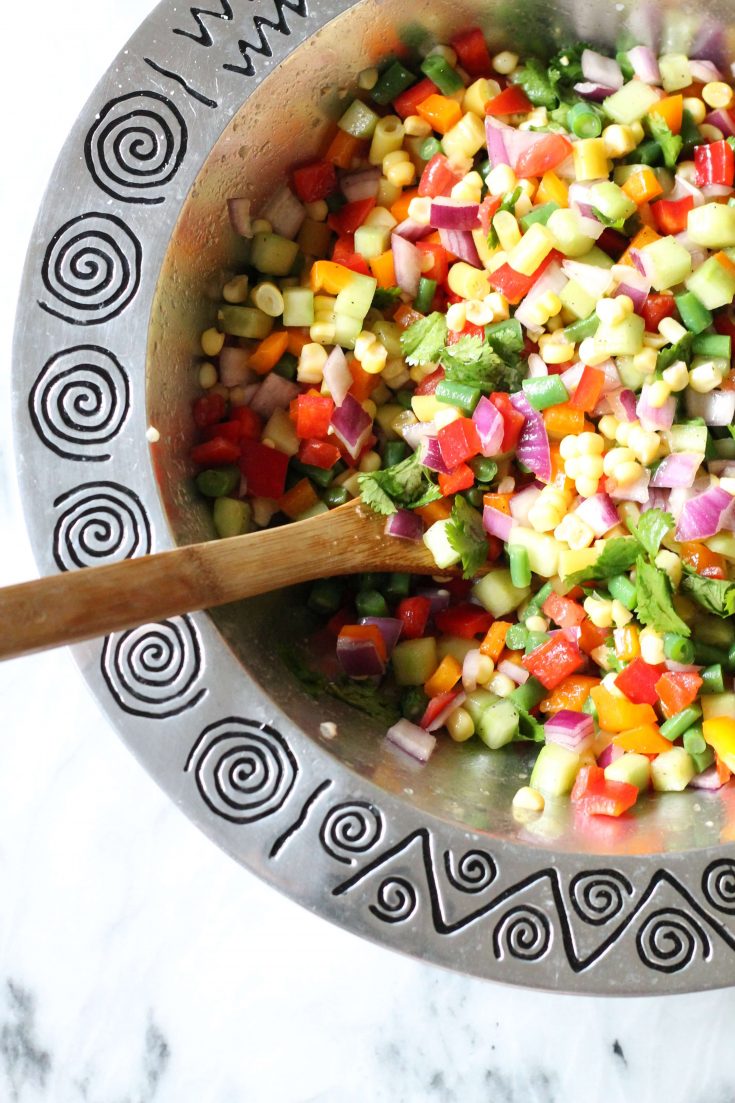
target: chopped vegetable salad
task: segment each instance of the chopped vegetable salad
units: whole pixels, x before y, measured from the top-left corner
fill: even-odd
[[[533,773],[514,803],[538,812],[547,797],[568,795],[586,813],[619,816],[646,790],[718,789],[735,769],[735,372],[732,368],[735,286],[735,93],[712,62],[635,46],[612,58],[580,43],[560,51],[549,63],[504,52],[491,57],[481,30],[473,27],[412,63],[393,60],[358,74],[357,89],[319,158],[295,168],[254,219],[247,199],[229,200],[231,227],[247,241],[248,266],[225,283],[216,324],[202,335],[201,395],[194,404],[196,484],[213,505],[214,526],[221,537],[317,515],[357,497],[386,519],[386,538],[425,542],[436,563],[436,579],[380,574],[316,582],[308,600],[342,673],[331,676],[299,668],[312,693],[332,692],[385,720],[391,741],[424,762],[440,738],[481,740],[492,751],[518,740],[539,744]]]

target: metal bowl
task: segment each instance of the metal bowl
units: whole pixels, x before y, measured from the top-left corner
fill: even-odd
[[[92,95],[64,147],[36,225],[21,293],[14,366],[16,452],[35,555],[44,573],[119,560],[209,536],[209,513],[192,492],[188,456],[199,332],[213,320],[223,272],[237,265],[237,242],[226,221],[226,197],[249,193],[257,204],[292,163],[317,153],[358,71],[392,50],[403,56],[428,36],[443,40],[465,25],[482,24],[491,43],[537,52],[574,37],[612,44],[626,33],[665,49],[726,60],[730,37],[716,2],[697,14],[667,5],[561,0],[553,9],[533,0],[416,0],[409,8],[398,0],[270,0],[187,12],[164,0],[129,42]],[[297,595],[287,592],[220,610],[148,625],[74,648],[81,670],[130,749],[183,811],[238,861],[306,907],[376,942],[470,974],[547,989],[614,994],[689,991],[735,983],[735,792],[670,794],[648,800],[626,821],[576,821],[566,801],[549,801],[543,815],[523,824],[512,817],[510,801],[528,766],[523,754],[443,741],[428,766],[418,766],[385,744],[378,727],[331,700],[316,705],[291,679],[277,658],[278,647],[301,632]],[[320,738],[319,724],[335,719],[340,735],[330,743]],[[148,425],[160,431],[160,442],[147,444]]]

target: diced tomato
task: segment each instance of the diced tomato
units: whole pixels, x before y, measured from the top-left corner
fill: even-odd
[[[225,422],[221,422],[205,427],[202,431],[202,440],[207,441],[219,437],[235,443],[239,442],[242,436],[240,424],[237,420],[232,420]]]
[[[618,816],[630,809],[636,802],[639,792],[637,786],[626,782],[606,779],[603,768],[596,765],[588,765],[581,768],[574,783],[571,795],[571,801],[576,804],[581,812],[591,815],[599,815]]]
[[[605,374],[597,368],[586,365],[581,376],[570,402],[572,408],[588,413],[595,409],[600,399],[605,382]]]
[[[644,319],[646,332],[657,333],[660,321],[667,317],[672,317],[676,312],[676,304],[673,295],[652,293],[647,296],[641,309],[641,313]]]
[[[491,60],[482,30],[478,28],[472,28],[451,39],[450,44],[455,51],[460,65],[472,78],[487,75],[491,72]]]
[[[319,160],[308,164],[294,170],[292,176],[294,189],[300,200],[304,203],[310,203],[327,197],[337,190],[337,177],[335,167],[331,162]]]
[[[732,315],[733,307],[728,307],[716,314],[714,320],[714,327],[717,333],[735,338],[735,319]]]
[[[194,401],[192,408],[192,416],[197,427],[202,428],[220,421],[224,418],[226,407],[226,402],[223,395],[216,393],[202,396]]]
[[[584,609],[576,602],[553,591],[542,605],[542,612],[561,628],[575,627],[579,626],[586,616]]]
[[[522,658],[522,665],[541,682],[546,689],[553,689],[568,676],[584,665],[585,660],[577,645],[562,635],[557,634]]]
[[[439,93],[439,89],[430,79],[426,77],[399,95],[393,102],[393,106],[397,114],[403,118],[416,114],[417,106],[431,95]]]
[[[330,214],[327,220],[330,228],[340,235],[347,234],[353,234],[363,223],[370,212],[375,207],[376,199],[372,197],[347,203],[335,213]]]
[[[712,184],[732,186],[735,181],[735,153],[729,143],[724,138],[705,145],[696,146],[694,150],[694,160],[696,172],[695,181],[696,185],[701,188]]]
[[[485,332],[483,327],[467,321],[461,331],[448,330],[446,342],[448,346],[458,343],[461,338],[466,336],[477,337],[484,341]]]
[[[405,639],[417,639],[424,635],[431,611],[431,601],[426,597],[418,595],[412,597],[408,597],[401,600],[396,610],[396,616],[402,623],[401,637]]]
[[[659,233],[663,235],[673,235],[686,231],[689,211],[693,210],[694,202],[692,196],[686,196],[679,200],[660,200],[651,204],[650,210]]]
[[[340,459],[340,451],[335,445],[323,440],[313,439],[308,439],[303,441],[299,449],[298,457],[301,463],[325,470],[331,469]]]
[[[262,418],[248,406],[240,406],[233,408],[230,416],[232,420],[238,422],[240,429],[240,438],[259,440],[262,429]]]
[[[517,272],[506,262],[492,272],[487,273],[489,281],[494,288],[504,294],[511,304],[516,305],[526,296],[535,283],[552,262],[560,256],[556,250],[552,250],[530,277]]]
[[[299,395],[295,400],[294,404],[296,413],[294,418],[296,434],[301,440],[307,440],[311,438],[322,439],[327,435],[334,410],[334,401],[327,395],[322,395],[312,390],[307,393]]]
[[[343,235],[337,239],[334,246],[331,259],[336,263],[340,264],[349,269],[364,275],[371,275],[370,270],[367,260],[359,254],[354,251],[354,240],[352,235]]]
[[[454,470],[447,474],[439,472],[438,481],[441,492],[444,497],[449,497],[456,493],[470,488],[474,483],[474,473],[470,467],[465,463],[461,463]]]
[[[491,402],[501,414],[504,424],[504,434],[501,446],[501,452],[505,453],[515,449],[519,439],[525,423],[525,419],[522,413],[513,406],[507,393],[501,392],[494,392],[488,397]]]
[[[445,708],[446,708],[459,696],[460,690],[453,689],[437,695],[430,699],[420,723],[421,728],[427,729],[437,718]]]
[[[439,631],[466,639],[473,639],[480,634],[485,635],[493,622],[493,617],[482,608],[471,603],[462,603],[450,607],[435,614],[434,620]]]
[[[435,393],[438,384],[444,380],[445,376],[444,368],[440,367],[422,380],[416,387],[414,391],[414,395],[425,395]]]
[[[419,196],[426,197],[448,196],[453,186],[461,180],[461,174],[452,169],[446,156],[438,152],[426,163],[419,182],[418,189]]]
[[[206,441],[194,447],[190,454],[193,461],[200,466],[214,467],[237,462],[241,453],[240,445],[222,437],[215,437],[211,440]]]
[[[485,105],[485,114],[493,117],[530,112],[533,106],[519,85],[508,85],[505,89]]]
[[[478,455],[481,450],[480,439],[474,422],[470,418],[460,417],[440,429],[437,434],[437,438],[444,463],[450,471],[454,470],[457,466]]]
[[[445,284],[448,273],[448,257],[446,249],[440,243],[419,241],[415,244],[422,256],[431,256],[432,263],[430,268],[422,269],[422,275],[426,278],[435,280],[439,284]]]
[[[527,149],[518,157],[515,171],[518,178],[526,178],[540,176],[561,164],[572,153],[572,143],[561,134],[551,133],[546,136]]]
[[[278,450],[264,445],[258,441],[242,440],[241,447],[240,469],[247,481],[248,492],[253,496],[277,499],[284,493],[289,457]]]
[[[502,195],[496,196],[487,195],[480,204],[478,211],[478,216],[483,234],[487,236],[489,234],[493,217],[497,212],[501,204],[503,199]]]
[[[658,700],[656,685],[665,667],[658,665],[650,665],[640,658],[635,658],[620,672],[615,676],[615,683],[618,689],[634,704],[646,704],[655,705]]]
[[[655,686],[665,717],[670,718],[691,705],[697,698],[704,681],[699,674],[693,671],[667,672],[661,675]]]

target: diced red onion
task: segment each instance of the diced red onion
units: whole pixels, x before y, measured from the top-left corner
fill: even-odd
[[[252,238],[253,234],[251,222],[251,201],[248,199],[238,197],[227,199],[228,214],[231,226],[234,231],[244,237],[248,238]]]
[[[702,665],[678,663],[669,659],[665,659],[665,665],[670,672],[681,673],[697,673],[702,669]]]
[[[498,672],[507,676],[518,685],[523,685],[528,679],[531,673],[520,665],[511,660],[504,660],[499,663],[497,668]]]
[[[658,488],[689,487],[693,485],[698,470],[704,458],[703,454],[688,452],[668,454],[660,463],[651,481],[651,486]]]
[[[554,170],[557,176],[566,182],[569,181],[571,182],[576,180],[576,170],[575,170],[573,153],[570,153]]]
[[[589,714],[566,709],[562,709],[547,720],[544,725],[544,734],[546,743],[554,743],[567,749],[578,753],[590,745],[594,735],[594,720]]]
[[[443,588],[435,588],[417,589],[417,596],[422,596],[429,600],[431,608],[431,616],[448,608],[451,600],[451,595],[449,591]]]
[[[604,768],[619,758],[624,754],[623,750],[616,744],[611,741],[603,750],[597,758],[597,763],[599,767]]]
[[[430,211],[430,224],[438,229],[459,230],[470,231],[479,227],[480,223],[478,215],[479,207],[478,203],[468,203],[448,198],[437,198],[432,201]]]
[[[465,691],[469,693],[473,692],[477,689],[480,670],[483,664],[484,657],[479,648],[473,648],[467,652],[464,658],[462,666],[462,684]]]
[[[330,395],[337,406],[340,406],[353,383],[353,379],[343,351],[339,345],[335,345],[329,355],[323,369],[323,378]]]
[[[719,460],[711,460],[707,462],[707,468],[709,472],[720,477],[732,478],[735,477],[735,461],[724,459]]]
[[[562,268],[568,277],[577,281],[596,299],[600,298],[606,294],[609,289],[613,279],[610,269],[604,268],[573,260],[566,259],[562,263]]]
[[[636,407],[637,399],[633,391],[626,388],[623,388],[609,392],[606,397],[611,411],[619,420],[632,422],[637,420]]]
[[[716,765],[712,764],[703,771],[692,778],[689,783],[689,787],[700,790],[707,791],[715,791],[721,788],[725,783],[719,776]]]
[[[476,406],[472,416],[481,443],[482,455],[486,457],[491,457],[500,453],[505,430],[503,418],[496,406],[487,397],[482,396]]]
[[[410,218],[406,218],[392,230],[392,234],[397,235],[409,241],[414,242],[422,239],[433,232],[431,225],[419,223]]]
[[[542,481],[548,483],[551,478],[551,458],[549,438],[541,414],[532,407],[522,392],[511,395],[511,404],[524,415],[525,421],[516,450],[517,459]]]
[[[605,395],[618,391],[620,387],[620,378],[618,369],[613,359],[610,358],[597,365],[597,370],[601,371],[605,377],[602,393]]]
[[[662,406],[657,407],[650,404],[649,399],[651,384],[646,383],[643,387],[636,406],[636,412],[643,428],[647,430],[658,430],[671,428],[676,412],[676,399],[671,395]]]
[[[473,237],[469,231],[440,229],[439,232],[441,244],[451,253],[459,259],[477,268],[483,268]]]
[[[360,618],[359,624],[364,625],[372,625],[378,628],[385,643],[388,656],[392,653],[393,649],[399,638],[403,629],[403,623],[400,619],[391,617],[369,617]]]
[[[300,392],[300,387],[295,383],[282,377],[274,372],[270,372],[258,386],[256,392],[250,402],[250,408],[264,419],[268,419],[278,409],[286,409],[293,400]]]
[[[372,420],[363,408],[351,394],[347,394],[341,405],[336,407],[331,417],[331,426],[335,434],[342,443],[352,458],[356,459],[370,435],[372,427]]]
[[[534,284],[529,292],[518,306],[515,312],[515,317],[520,324],[531,330],[541,331],[534,321],[532,308],[538,299],[549,291],[557,295],[561,292],[566,285],[569,278],[556,261],[553,261]]]
[[[343,635],[338,637],[336,647],[336,656],[345,674],[352,678],[361,678],[384,675],[385,670],[385,664],[379,653],[374,641],[369,639],[359,639]]]
[[[716,127],[721,130],[725,137],[735,135],[735,116],[730,110],[724,109],[716,109],[708,114],[705,120],[708,124]]]
[[[387,740],[397,746],[406,753],[422,762],[427,762],[436,747],[436,737],[423,729],[404,718],[388,729],[386,736]]]
[[[581,362],[577,362],[563,372],[560,377],[570,395],[572,395],[578,386],[585,369],[585,365]]]
[[[487,533],[498,538],[504,542],[508,541],[511,532],[517,523],[514,518],[491,506],[485,505],[483,512],[483,525]]]
[[[430,422],[419,422],[401,427],[400,434],[406,443],[412,451],[416,451],[420,446],[424,438],[436,435],[436,427],[433,421]]]
[[[721,518],[733,504],[734,498],[719,486],[714,486],[687,501],[680,513],[675,535],[678,541],[702,540],[715,535],[721,530]]]
[[[659,509],[665,511],[670,512],[669,505],[669,501],[671,490],[664,488],[654,488],[649,485],[649,500],[644,504],[643,510]]]
[[[636,78],[644,83],[652,85],[660,85],[661,79],[657,58],[650,46],[638,45],[627,51],[628,57]]]
[[[684,198],[691,197],[696,208],[704,203],[704,197],[701,190],[685,178],[683,174],[677,173],[675,176],[675,186],[669,197],[673,201],[678,201]]]
[[[515,493],[510,500],[511,516],[522,525],[528,525],[528,514],[542,491],[540,488],[532,484]]]
[[[379,166],[371,166],[371,167],[346,174],[341,178],[340,185],[343,195],[348,202],[352,202],[377,197],[382,171]]]
[[[579,95],[585,99],[600,103],[618,89],[611,86],[596,82],[588,81],[574,83],[574,89]]]
[[[735,190],[733,187],[723,184],[707,184],[702,189],[703,195],[708,199],[730,197]]]
[[[640,313],[644,305],[650,291],[650,283],[642,277],[648,285],[648,289],[644,290],[633,286],[629,283],[622,283],[613,291],[613,298],[622,295],[627,295],[633,303],[635,313]]]
[[[258,379],[257,373],[248,366],[251,354],[249,350],[235,346],[224,346],[220,352],[218,364],[219,379],[222,384],[229,388],[240,386]]]
[[[601,537],[618,524],[620,520],[616,507],[609,495],[603,492],[599,492],[580,502],[573,512],[592,529],[596,537]]]
[[[260,382],[252,382],[244,385],[241,389],[241,393],[236,402],[231,398],[231,402],[233,406],[249,406],[255,396],[258,392],[261,386]]]
[[[441,451],[437,437],[425,436],[421,441],[419,447],[419,456],[421,464],[430,470],[445,474],[449,473],[449,469],[444,460]]]
[[[735,391],[727,391],[715,390],[703,395],[688,388],[685,397],[688,416],[693,418],[702,417],[708,426],[730,426],[735,420]]]
[[[413,296],[417,295],[422,269],[421,265],[422,261],[421,253],[413,243],[401,236],[394,233],[391,236],[391,245],[394,263],[396,284],[409,295]]]
[[[421,724],[422,729],[428,732],[434,732],[444,726],[451,713],[465,702],[467,694],[463,690],[458,690],[452,693],[446,704],[436,716],[426,724]]]
[[[650,473],[646,468],[640,477],[632,483],[619,487],[613,478],[608,478],[608,491],[611,498],[615,501],[623,501],[628,500],[638,502],[643,504],[648,500],[649,492]]]
[[[539,378],[548,376],[548,366],[540,355],[536,353],[531,353],[528,357],[527,363],[528,367],[527,378]]]
[[[297,235],[306,216],[305,208],[287,185],[281,185],[266,204],[260,216],[270,222],[275,233],[292,240]]]
[[[594,241],[598,240],[604,232],[605,228],[603,224],[595,218],[584,215],[582,211],[578,209],[579,222],[578,222],[580,233]]]
[[[715,81],[722,81],[722,75],[720,71],[712,61],[705,59],[695,59],[689,59],[689,69],[693,80],[705,84]]]
[[[636,248],[630,248],[630,259],[637,270],[648,278],[652,280],[653,274],[652,267],[649,262],[647,267],[646,260],[641,250]]]
[[[489,160],[494,168],[501,163],[509,166],[510,162],[504,141],[505,133],[513,129],[501,123],[487,115],[485,122],[486,138]]]
[[[546,139],[548,135],[542,132],[520,130],[512,126],[503,136],[504,143],[512,169],[516,169],[520,158],[525,152]]]
[[[407,509],[399,509],[396,513],[389,515],[385,525],[385,535],[416,542],[422,541],[423,533],[423,524],[421,519],[416,513]]]

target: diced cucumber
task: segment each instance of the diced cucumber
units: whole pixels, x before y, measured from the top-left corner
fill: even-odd
[[[735,208],[717,203],[706,203],[699,207],[694,207],[689,213],[688,217],[687,232],[692,241],[705,247],[717,250],[735,246]]]
[[[334,322],[335,326],[335,343],[347,349],[353,349],[357,338],[362,329],[362,320],[345,314],[335,314]]]
[[[355,99],[349,106],[339,120],[337,125],[340,129],[356,138],[363,140],[371,138],[378,121],[379,116],[360,100]]]
[[[700,265],[685,281],[687,289],[693,292],[707,309],[713,310],[731,303],[735,297],[735,274],[721,264],[715,256],[711,256]]]
[[[571,208],[563,208],[553,212],[547,222],[547,227],[553,236],[559,250],[567,257],[574,258],[581,257],[588,252],[594,240],[584,233],[579,214]]]
[[[660,56],[659,61],[659,69],[663,88],[668,94],[688,87],[693,81],[688,58],[684,53],[671,53]]]
[[[605,776],[608,780],[621,781],[635,785],[641,792],[649,788],[651,777],[651,761],[644,755],[635,753],[626,753],[609,764],[604,771]]]
[[[627,125],[642,119],[646,114],[651,106],[658,101],[659,95],[657,91],[648,85],[635,79],[629,82],[612,95],[603,100],[602,107],[607,116],[614,122]]]
[[[490,706],[500,700],[496,695],[485,689],[480,688],[468,694],[462,707],[469,713],[476,728],[480,721],[482,715]]]
[[[291,270],[299,252],[299,243],[273,233],[260,232],[254,235],[252,240],[251,257],[251,264],[260,271],[265,274],[280,276],[287,276]]]
[[[389,244],[391,230],[387,227],[376,225],[362,225],[355,230],[354,239],[355,252],[367,259],[377,257],[387,250]]]
[[[448,530],[451,524],[450,519],[438,521],[431,525],[428,530],[424,533],[423,542],[429,550],[438,568],[443,570],[458,563],[461,557],[451,544],[448,535]]]
[[[613,325],[600,325],[594,340],[603,347],[609,356],[632,356],[641,351],[645,326],[645,320],[640,316],[633,313],[626,316],[624,320]]]
[[[561,796],[571,792],[581,764],[580,755],[556,744],[544,744],[541,749],[533,769],[529,783],[531,787],[553,796]]]
[[[688,250],[671,236],[667,236],[654,241],[643,247],[641,251],[645,258],[644,262],[647,274],[650,276],[653,288],[658,291],[676,286],[692,275],[692,257]]]
[[[288,287],[283,289],[284,310],[283,315],[283,325],[287,327],[304,327],[311,326],[314,321],[314,293],[309,288],[297,287]]]
[[[547,534],[539,533],[532,529],[517,525],[512,529],[508,541],[509,546],[520,546],[525,547],[528,553],[531,570],[542,577],[550,578],[558,573],[559,556],[562,546],[555,538]]]
[[[391,656],[395,680],[398,685],[407,686],[415,686],[422,685],[431,677],[438,665],[436,638],[432,637],[424,637],[419,639],[399,642],[394,648]]]
[[[218,536],[224,538],[240,535],[249,532],[252,516],[252,512],[250,504],[244,501],[227,497],[221,497],[214,500],[213,513],[214,526]]]
[[[476,727],[477,733],[482,741],[491,749],[498,749],[512,741],[518,732],[519,720],[519,712],[509,700],[501,699],[484,710]]]
[[[727,532],[722,532],[703,542],[713,551],[731,561],[735,562],[735,533]]]
[[[371,306],[377,285],[377,280],[373,277],[369,277],[359,273],[355,273],[348,286],[339,292],[336,299],[334,308],[337,315],[343,314],[361,321],[365,318]]]
[[[256,308],[237,305],[223,305],[218,312],[218,321],[220,329],[225,333],[234,336],[255,339],[262,339],[270,334],[275,320]]]
[[[701,698],[700,702],[702,709],[703,719],[707,720],[722,716],[731,717],[735,717],[735,693],[731,692],[727,692],[722,694],[716,694],[706,695]]]
[[[708,436],[707,425],[674,424],[670,429],[663,431],[663,436],[671,452],[687,452],[704,454],[707,446]]]
[[[477,649],[479,642],[475,639],[468,640],[460,637],[448,636],[442,636],[439,640],[437,646],[437,654],[439,663],[448,654],[461,664],[469,651]]]
[[[597,298],[593,295],[576,280],[571,279],[559,293],[559,298],[565,308],[577,319],[587,318],[595,309]]]
[[[579,258],[580,263],[588,264],[605,269],[610,269],[615,263],[612,258],[595,244],[590,250]]]
[[[398,324],[384,319],[381,319],[371,324],[370,329],[387,350],[389,357],[398,357],[402,355],[401,340],[402,331]]]
[[[514,610],[527,599],[530,593],[530,588],[520,588],[513,585],[509,569],[498,569],[492,571],[476,582],[473,588],[473,595],[493,617],[498,618]]]
[[[661,792],[679,792],[684,790],[696,773],[696,767],[691,757],[684,748],[675,746],[671,750],[658,755],[651,763],[651,778],[654,790]]]
[[[626,219],[637,211],[637,206],[615,182],[606,181],[592,186],[590,190],[594,206],[607,218],[611,220]]]
[[[634,358],[630,356],[616,358],[616,363],[621,382],[625,387],[636,391],[641,389],[646,379],[646,373],[635,366]]]

